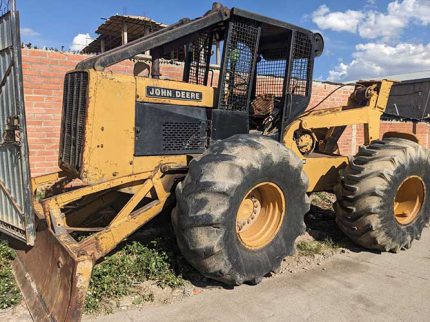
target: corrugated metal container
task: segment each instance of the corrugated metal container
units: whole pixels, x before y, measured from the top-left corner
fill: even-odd
[[[408,80],[395,84],[392,88],[388,102],[386,111],[385,118],[398,118],[408,120],[430,120],[430,78],[424,79]]]
[[[28,150],[22,80],[21,55],[18,12],[15,11],[15,2],[10,1],[11,9],[0,18],[0,142],[0,231],[25,242],[31,246],[34,242],[35,231],[34,224],[34,216],[32,200],[31,179],[29,167]]]

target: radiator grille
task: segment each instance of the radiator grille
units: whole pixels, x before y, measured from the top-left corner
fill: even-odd
[[[61,145],[60,152],[61,150],[60,160],[63,165],[79,171],[81,166],[86,114],[87,110],[88,73],[84,72],[73,72],[67,74],[65,78],[64,88],[63,111]]]
[[[205,134],[206,122],[164,122],[162,128],[163,146],[163,150],[166,152],[193,151],[197,150],[204,149],[206,140]]]

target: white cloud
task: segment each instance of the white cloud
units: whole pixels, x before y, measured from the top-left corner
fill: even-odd
[[[70,47],[71,50],[74,51],[80,51],[93,41],[93,40],[89,34],[90,33],[85,33],[87,34],[79,34],[75,36]]]
[[[400,35],[401,31],[407,26],[408,22],[404,19],[400,17],[393,15],[386,15],[382,13],[373,11],[367,13],[365,18],[359,25],[358,29],[359,35],[363,38],[371,39],[382,38],[387,41],[391,39],[396,38]]]
[[[430,44],[415,44],[405,41],[401,41],[403,32],[412,25],[430,26],[430,0],[391,0],[383,11],[377,9],[375,0],[368,0],[362,10],[358,11],[349,10],[342,12],[338,11],[333,12],[325,5],[319,7],[312,15],[313,22],[321,29],[326,29],[356,33],[362,38],[371,40],[371,42],[357,45],[350,62],[340,61],[329,73],[328,79],[332,81],[343,81],[370,78],[430,69]]]
[[[325,5],[321,5],[317,10],[312,13],[312,20],[319,28],[324,29],[330,29],[336,31],[345,31],[354,33],[357,31],[357,27],[360,21],[363,17],[363,13],[359,11],[348,10],[345,12],[330,12],[330,9]]]
[[[409,24],[413,23],[421,25],[430,25],[430,0],[396,0],[389,3],[385,12],[374,10],[372,6],[367,6],[361,11],[348,10],[344,12],[337,11],[332,13],[326,5],[320,6],[312,15],[313,22],[321,29],[328,29],[336,31],[343,31],[357,33],[363,38],[370,39],[381,39],[385,41],[396,39],[400,36],[402,32]]]
[[[346,64],[342,62],[337,65],[334,69],[329,72],[328,80],[333,81],[342,81],[362,79],[367,79],[375,77],[392,75],[430,69],[430,43],[426,45],[422,44],[400,43],[395,46],[390,46],[386,44],[374,43],[369,43],[365,44],[360,44],[356,46],[356,50],[353,54],[353,59],[350,63]]]
[[[40,36],[40,33],[37,32],[30,28],[25,28],[25,27],[20,29],[21,35],[25,36],[34,37],[36,36]]]
[[[387,14],[375,11],[370,11],[366,13],[366,17],[359,25],[359,33],[361,37],[369,39],[375,39],[380,37],[387,41],[398,38],[403,30],[411,23],[426,25],[430,23],[430,1],[424,0],[406,0],[400,1],[396,0],[388,4],[387,10]]]
[[[426,25],[430,24],[430,1],[426,0],[405,0],[401,1],[397,0],[388,4],[388,14],[393,15],[407,19],[411,19],[415,22],[419,24]]]

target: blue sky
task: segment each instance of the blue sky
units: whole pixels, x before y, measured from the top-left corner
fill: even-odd
[[[309,0],[295,1],[285,0],[227,0],[222,3],[229,7],[238,7],[270,16],[322,33],[325,39],[326,47],[324,54],[316,61],[315,78],[323,80],[341,81],[374,76],[383,76],[430,69],[430,0],[361,0],[351,1],[327,0],[323,1]],[[89,1],[77,0],[72,1],[52,0],[37,1],[31,0],[17,0],[21,16],[22,40],[41,47],[70,48],[75,37],[79,34],[95,37],[94,31],[103,22],[101,18],[124,12],[131,15],[145,15],[159,22],[172,23],[183,17],[197,17],[210,8],[213,1],[199,0],[186,1],[148,0],[93,0]]]

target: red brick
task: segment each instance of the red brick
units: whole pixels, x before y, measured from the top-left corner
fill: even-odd
[[[58,155],[63,93],[63,83],[65,74],[74,68],[76,64],[91,56],[30,49],[22,49],[23,57],[24,86],[27,120],[27,126],[30,151],[30,163],[33,176],[58,171]],[[338,90],[328,97],[339,85],[335,85],[315,82],[312,91],[312,97],[309,104],[309,109],[318,104],[317,110],[337,106],[346,105],[353,88],[349,86]],[[355,125],[355,140],[353,134],[352,127],[348,126],[339,141],[340,152],[348,155],[355,154],[357,149],[363,142],[363,125]],[[391,122],[381,122],[381,136],[388,131],[406,131],[412,133],[413,127],[411,123]],[[183,66],[161,64],[161,74],[175,80],[182,80]],[[430,124],[418,124],[415,129],[416,134],[422,144],[429,146]],[[113,66],[108,69],[118,73],[131,75],[133,70],[133,63],[129,60]],[[213,86],[218,86],[219,71],[215,70]]]

